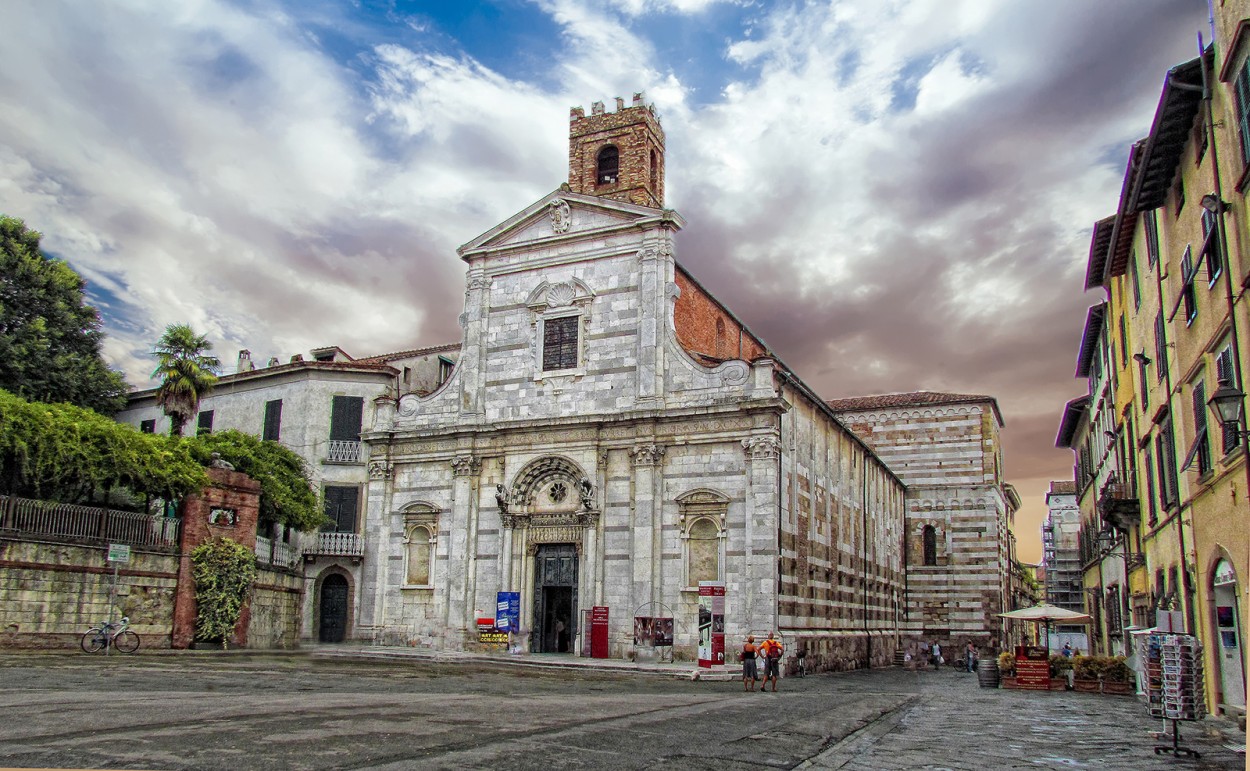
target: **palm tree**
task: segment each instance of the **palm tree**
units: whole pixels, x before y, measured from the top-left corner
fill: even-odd
[[[219,358],[207,354],[213,344],[205,337],[196,333],[187,324],[173,324],[168,326],[152,352],[160,362],[151,376],[162,381],[156,392],[157,401],[171,421],[170,436],[181,436],[185,425],[198,411],[200,401],[215,385],[220,364]]]

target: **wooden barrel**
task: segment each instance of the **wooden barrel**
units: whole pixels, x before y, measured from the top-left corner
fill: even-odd
[[[977,669],[979,686],[985,688],[995,688],[999,687],[999,675],[998,662],[996,658],[983,658],[978,661]]]

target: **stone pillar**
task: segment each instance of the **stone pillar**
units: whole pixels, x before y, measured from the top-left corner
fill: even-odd
[[[387,453],[371,451],[374,458],[369,463],[369,478],[364,515],[365,551],[361,574],[356,630],[362,635],[370,629],[370,637],[376,641],[379,633],[387,625],[386,604],[388,590],[394,583],[388,574],[389,556],[394,545],[391,538],[392,520],[391,506],[393,485],[394,465]]]
[[[667,302],[665,296],[668,270],[674,259],[671,238],[663,233],[659,242],[645,247],[637,253],[640,273],[639,288],[638,364],[637,371],[639,403],[660,399],[663,392],[663,362],[662,353],[667,321]]]
[[[633,608],[628,609],[630,613],[644,603],[656,601],[658,563],[660,556],[660,545],[655,534],[660,516],[660,504],[656,491],[656,484],[661,473],[659,469],[665,449],[661,444],[645,444],[634,447],[631,451],[634,462],[634,489],[632,539],[633,551],[631,560],[633,569],[631,593]]]
[[[445,570],[442,583],[446,588],[446,604],[444,610],[445,633],[451,649],[462,649],[474,619],[470,619],[472,608],[466,606],[467,571],[471,568],[469,533],[471,519],[473,515],[475,480],[480,470],[481,461],[467,453],[452,458],[453,480],[452,497],[447,528]]]
[[[194,640],[197,614],[191,551],[201,544],[216,538],[229,538],[254,553],[259,509],[260,483],[216,460],[219,465],[206,469],[212,485],[199,493],[187,496],[181,507],[180,559],[175,597],[171,648],[187,649]],[[246,646],[250,609],[246,604],[230,641],[237,646]]]
[[[480,416],[484,414],[483,394],[485,385],[486,351],[485,339],[486,333],[486,322],[489,306],[489,291],[491,280],[485,275],[481,265],[470,268],[466,287],[465,308],[459,320],[464,330],[464,343],[457,364],[460,382],[461,412],[466,415]]]
[[[746,538],[745,595],[744,620],[748,629],[775,629],[778,621],[779,519],[779,495],[780,443],[775,435],[763,435],[742,440],[747,463]]]

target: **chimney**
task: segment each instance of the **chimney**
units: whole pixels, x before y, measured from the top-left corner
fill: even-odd
[[[237,372],[249,372],[254,370],[255,366],[251,359],[251,350],[243,349],[239,351],[238,356]]]

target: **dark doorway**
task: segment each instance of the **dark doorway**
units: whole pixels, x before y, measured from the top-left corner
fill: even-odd
[[[576,549],[572,544],[541,545],[535,558],[535,613],[531,645],[531,651],[538,653],[569,653],[573,651],[577,619],[577,589],[578,557]]]
[[[340,574],[331,574],[324,579],[321,589],[319,641],[329,643],[337,643],[344,641],[347,621],[348,601],[348,581]]]

